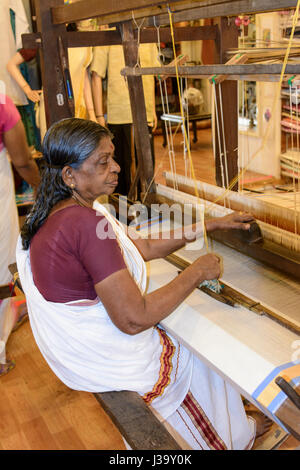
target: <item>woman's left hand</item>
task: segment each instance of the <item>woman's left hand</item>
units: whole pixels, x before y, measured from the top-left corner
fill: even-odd
[[[225,216],[214,219],[215,226],[213,230],[228,230],[233,229],[250,230],[250,223],[256,219],[250,214],[245,212],[234,212]]]

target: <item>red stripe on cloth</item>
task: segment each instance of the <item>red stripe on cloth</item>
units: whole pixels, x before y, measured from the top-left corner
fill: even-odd
[[[202,437],[210,448],[216,450],[226,450],[227,448],[225,444],[217,433],[212,424],[199,404],[195,399],[191,392],[189,391],[181,405],[185,411],[189,416],[195,426],[198,430]]]
[[[163,394],[164,390],[170,382],[170,375],[173,367],[172,362],[172,358],[174,354],[176,349],[171,340],[164,331],[157,327],[160,337],[160,341],[162,345],[162,351],[160,359],[161,364],[160,368],[159,377],[151,392],[146,393],[143,397],[143,400],[147,403],[145,404],[150,404],[154,399]]]

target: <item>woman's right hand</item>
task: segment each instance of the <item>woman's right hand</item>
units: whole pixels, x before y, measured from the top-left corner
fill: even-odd
[[[221,258],[216,255],[211,253],[202,256],[197,259],[193,264],[198,268],[199,272],[199,276],[201,276],[201,281],[207,280],[211,280],[219,278],[221,271]]]
[[[39,102],[41,98],[41,94],[42,90],[32,90],[30,86],[28,85],[26,85],[23,89],[28,99],[36,103],[37,102]]]
[[[104,116],[99,116],[98,118],[97,116],[97,121],[101,126],[106,127],[106,124]]]

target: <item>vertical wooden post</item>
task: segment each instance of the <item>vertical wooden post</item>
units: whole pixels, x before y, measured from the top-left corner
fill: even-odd
[[[53,123],[63,118],[71,117],[73,114],[68,102],[68,98],[65,87],[59,48],[59,37],[62,37],[66,30],[65,25],[53,25],[51,15],[51,7],[64,4],[64,0],[36,0],[35,4],[37,21],[37,30],[41,33],[42,39],[40,54],[41,72],[44,96],[47,128]],[[68,62],[67,49],[66,45],[62,38],[62,45],[66,59]]]
[[[37,32],[36,21],[36,13],[35,4],[34,0],[29,0],[29,3],[31,16],[32,32],[35,33]]]
[[[224,131],[227,156],[228,179],[230,183],[234,177],[238,175],[238,81],[226,80],[221,83],[221,85],[216,85],[217,105],[219,120],[220,141],[223,149],[223,141],[222,118],[220,112],[221,108],[219,99],[218,86],[221,86]],[[223,17],[217,19],[218,30],[216,42],[215,55],[215,63],[224,63],[228,60],[225,55],[225,51],[229,49],[238,47],[238,29],[233,20]],[[222,186],[223,181],[221,167],[222,169],[218,139],[218,132],[215,119],[215,125],[216,173],[216,182],[218,186]],[[238,190],[238,184],[235,184],[232,190]],[[224,157],[223,159],[223,168],[224,166]]]
[[[151,192],[155,192],[155,187],[152,181],[154,172],[152,160],[151,148],[149,132],[147,124],[147,119],[145,102],[142,78],[141,76],[127,76],[133,123],[134,133],[140,176],[141,188],[143,193],[146,191]],[[122,23],[120,28],[121,32],[124,53],[125,65],[129,67],[133,67],[136,65],[138,56],[138,44],[133,34],[132,21],[128,22]]]

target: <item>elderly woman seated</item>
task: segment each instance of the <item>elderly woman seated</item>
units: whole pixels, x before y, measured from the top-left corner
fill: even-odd
[[[194,239],[189,237],[171,235],[169,239],[145,239],[134,237],[100,204],[94,201],[101,195],[110,195],[117,185],[120,168],[114,160],[114,148],[109,131],[95,122],[73,118],[55,123],[48,131],[42,144],[46,165],[34,206],[23,227],[17,250],[17,261],[20,278],[25,292],[31,325],[35,339],[44,357],[55,374],[70,388],[91,392],[130,390],[138,392],[185,449],[246,449],[251,447],[255,437],[255,421],[246,415],[240,395],[218,375],[204,364],[159,325],[202,281],[216,279],[220,274],[220,260],[215,254],[208,254],[200,257],[170,283],[150,293],[146,293],[146,270],[145,261],[166,256]],[[235,228],[248,230],[252,216],[234,213],[225,217],[206,221],[206,230]],[[192,226],[194,238],[200,235],[201,229]],[[102,236],[103,226],[108,236]]]

